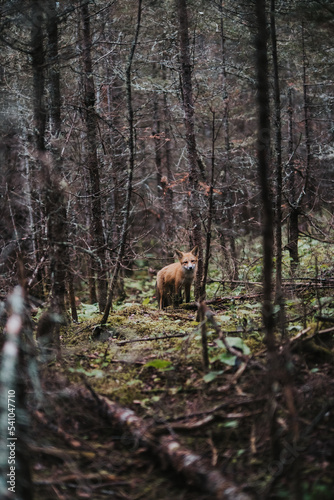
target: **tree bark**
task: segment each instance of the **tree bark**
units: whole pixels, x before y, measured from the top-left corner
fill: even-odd
[[[198,264],[195,282],[195,298],[199,301],[202,291],[203,267],[203,258],[202,233],[200,215],[200,204],[198,187],[199,183],[198,166],[198,158],[195,131],[195,120],[190,57],[189,46],[188,19],[187,0],[177,0],[179,31],[179,39],[182,89],[184,116],[184,121],[186,133],[186,143],[189,171],[189,192],[190,190],[189,205],[190,214],[192,225],[192,236],[193,244],[198,246],[199,252]]]
[[[265,341],[270,352],[275,351],[275,341],[273,331],[274,323],[273,319],[272,296],[273,247],[273,224],[274,220],[272,206],[271,186],[269,181],[270,173],[269,166],[270,144],[270,122],[268,68],[267,43],[266,6],[266,0],[256,0],[257,31],[256,44],[257,81],[258,89],[257,97],[258,105],[258,128],[257,149],[259,178],[261,193],[263,220],[262,218],[263,250],[263,291],[264,295],[263,312],[263,319],[266,332],[266,336]]]
[[[263,301],[262,314],[265,331],[265,342],[268,352],[268,371],[266,375],[268,383],[268,391],[270,399],[269,420],[272,455],[274,460],[278,459],[280,451],[280,443],[278,437],[274,384],[277,380],[279,367],[274,332],[274,320],[272,300],[273,245],[273,224],[274,220],[271,199],[270,173],[269,166],[270,144],[270,121],[268,69],[266,0],[256,0],[255,4],[257,25],[256,46],[256,59],[257,81],[258,129],[257,146],[258,168],[262,205],[263,265]]]
[[[61,102],[60,79],[59,57],[58,44],[58,27],[59,21],[57,13],[57,4],[56,0],[48,0],[45,3],[46,7],[47,21],[46,25],[48,38],[48,61],[49,73],[50,103],[49,109],[51,126],[51,133],[55,138],[59,137],[61,130]]]
[[[82,57],[84,73],[84,109],[88,149],[87,166],[90,178],[91,196],[91,231],[97,256],[99,261],[99,265],[96,271],[97,275],[97,279],[98,299],[100,312],[104,310],[106,305],[107,291],[107,280],[105,250],[105,246],[102,221],[102,213],[101,192],[99,164],[97,154],[97,117],[95,109],[95,87],[92,69],[91,47],[92,41],[90,26],[90,15],[87,1],[83,1],[81,5],[82,29]]]
[[[287,168],[288,182],[288,198],[290,210],[288,225],[288,243],[287,247],[289,251],[291,261],[290,266],[291,274],[294,275],[299,261],[298,245],[299,229],[299,212],[298,203],[296,197],[295,174],[294,161],[293,157],[294,153],[293,134],[293,114],[292,91],[290,87],[288,94],[288,117],[289,141],[288,146],[289,156],[289,160]]]
[[[302,47],[303,69],[303,97],[304,119],[305,144],[306,150],[306,155],[305,164],[306,162],[304,187],[300,195],[300,199],[299,206],[300,206],[302,198],[306,195],[310,199],[309,192],[310,177],[311,163],[311,148],[310,129],[309,106],[308,90],[307,81],[307,58],[305,44],[305,33],[304,22],[302,22]]]
[[[221,238],[221,246],[230,279],[233,281],[238,280],[238,276],[239,272],[238,267],[237,253],[235,243],[235,230],[233,220],[233,202],[232,193],[229,192],[229,186],[231,162],[230,139],[229,103],[227,81],[226,58],[225,32],[223,14],[223,0],[220,0],[219,11],[220,9],[220,33],[221,37],[222,85],[223,109],[223,129],[226,155],[224,167],[225,179],[225,188],[221,197],[221,210],[226,206],[226,221],[227,231],[225,237],[224,230],[224,218],[219,214]],[[230,249],[230,254],[226,247],[227,241]]]
[[[47,61],[44,43],[44,30],[45,16],[53,12],[51,2],[46,5],[52,10],[46,11],[44,2],[33,2],[31,15],[32,25],[31,34],[33,85],[34,104],[35,138],[37,154],[37,161],[40,167],[45,215],[47,222],[47,237],[50,259],[50,266],[49,270],[51,282],[51,304],[46,314],[50,319],[50,326],[48,330],[41,328],[42,320],[40,319],[37,331],[37,336],[43,345],[53,353],[54,349],[59,356],[60,348],[60,324],[64,322],[65,312],[65,279],[66,273],[64,265],[64,255],[66,251],[64,244],[66,240],[66,225],[63,218],[67,219],[63,191],[60,187],[57,178],[57,168],[52,169],[52,160],[46,151],[46,110],[44,98],[45,94],[45,69]],[[51,54],[54,55],[57,48],[57,40],[53,37],[58,33],[53,29],[51,34],[48,30],[49,42],[51,46]],[[50,108],[55,104],[52,100]],[[48,22],[46,27],[51,28]]]
[[[282,203],[282,143],[281,120],[281,107],[280,90],[278,66],[277,39],[276,34],[276,11],[275,0],[271,0],[270,17],[273,68],[274,78],[274,96],[275,118],[274,122],[275,126],[275,139],[276,161],[276,197],[275,224],[276,246],[276,272],[275,295],[275,302],[280,306],[279,319],[283,335],[284,331],[284,301],[282,291]]]
[[[211,176],[210,181],[209,196],[208,213],[206,227],[206,235],[205,256],[203,274],[203,278],[201,286],[201,297],[204,301],[206,297],[206,291],[205,291],[207,280],[211,246],[212,230],[212,224],[214,212],[214,200],[213,196],[214,188],[215,157],[215,142],[216,138],[215,125],[215,112],[216,111],[212,110],[212,136],[211,159]]]
[[[171,119],[168,107],[167,94],[165,91],[163,97],[163,111],[164,123],[165,145],[164,149],[165,151],[165,167],[167,175],[163,177],[162,181],[163,187],[165,222],[166,240],[168,243],[172,241],[173,237],[173,232],[175,220],[175,216],[173,206],[173,192],[171,185],[173,181],[172,168],[172,157],[171,134],[171,129],[169,123]],[[167,243],[166,248],[166,265],[168,264],[173,256],[173,251]],[[162,75],[163,80],[166,80],[166,73],[165,68],[163,68]]]
[[[44,35],[43,30],[43,12],[41,0],[36,0],[32,3],[31,16],[31,64],[33,72],[33,105],[34,127],[36,147],[39,152],[45,152],[45,147],[46,112],[45,103],[45,50],[43,42]]]
[[[63,166],[59,146],[52,141],[51,146],[51,181],[49,197],[50,206],[49,227],[48,231],[50,243],[53,247],[51,272],[52,278],[52,295],[53,305],[56,311],[60,315],[65,316],[66,312],[65,304],[66,288],[66,278],[69,267],[68,231],[66,207],[66,196],[61,184],[61,179],[63,172]],[[48,43],[49,88],[50,88],[49,110],[51,125],[51,133],[55,138],[59,138],[61,131],[61,110],[59,56],[58,51],[58,21],[56,0],[49,0],[46,4],[46,24]]]

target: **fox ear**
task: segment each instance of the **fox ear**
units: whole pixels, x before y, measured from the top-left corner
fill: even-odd
[[[175,249],[175,253],[180,260],[181,260],[183,256],[183,252],[182,252],[177,249]]]
[[[191,251],[192,254],[196,256],[198,255],[198,246],[195,246]]]

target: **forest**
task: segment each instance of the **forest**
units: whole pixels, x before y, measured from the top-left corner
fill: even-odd
[[[329,0],[0,0],[0,497],[5,500],[68,500],[72,499],[179,500],[324,500],[333,498],[334,456],[334,40],[334,4]],[[158,271],[186,256],[197,271],[179,266],[185,290],[167,297],[167,275]]]

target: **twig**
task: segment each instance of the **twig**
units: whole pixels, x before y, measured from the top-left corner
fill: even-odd
[[[248,356],[243,354],[237,349],[229,345],[222,331],[219,326],[215,320],[213,312],[205,306],[206,308],[205,310],[205,314],[208,319],[212,325],[217,334],[219,339],[223,342],[228,352],[237,357],[246,363],[248,362],[249,358]]]
[[[213,414],[218,411],[227,408],[231,406],[236,407],[234,406],[248,405],[254,403],[262,403],[267,401],[267,397],[249,398],[242,397],[239,401],[226,401],[210,409],[191,413],[192,414],[182,415],[175,417],[166,418],[165,421],[170,422],[170,423],[203,416]]]

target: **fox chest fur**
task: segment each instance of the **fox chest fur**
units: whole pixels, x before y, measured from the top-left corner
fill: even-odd
[[[182,290],[184,289],[186,302],[190,302],[190,292],[192,283],[196,274],[196,271],[198,259],[198,249],[196,246],[194,249],[186,253],[176,250],[176,253],[180,261],[166,266],[157,273],[157,296],[160,310],[161,309],[172,304],[176,305],[182,302]]]

